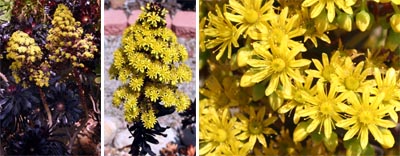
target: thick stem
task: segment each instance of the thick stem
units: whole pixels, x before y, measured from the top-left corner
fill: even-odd
[[[85,99],[85,95],[81,80],[79,76],[79,74],[78,69],[74,68],[74,70],[73,68],[75,80],[78,86],[79,94],[80,98],[80,102],[83,107],[86,118],[88,118],[88,109]]]
[[[81,124],[76,130],[70,140],[69,143],[68,147],[69,153],[72,153],[72,147],[77,137],[77,136],[80,132],[86,125],[86,124],[89,119],[90,118],[86,118],[83,123],[82,121],[80,124]]]
[[[42,88],[39,88],[39,91],[42,102],[45,110],[47,114],[48,119],[48,123],[49,127],[52,127],[53,123],[52,122],[52,117],[51,112],[47,103],[44,92],[43,92]]]

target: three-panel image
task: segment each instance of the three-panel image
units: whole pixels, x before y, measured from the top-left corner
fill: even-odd
[[[323,155],[400,155],[400,2],[395,0],[154,0],[0,0],[0,156],[47,155],[141,156],[146,155],[168,156]]]

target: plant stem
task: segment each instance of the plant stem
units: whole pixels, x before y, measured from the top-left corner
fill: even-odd
[[[77,136],[80,132],[86,125],[86,124],[89,119],[88,117],[83,121],[85,122],[80,123],[80,125],[74,133],[70,140],[68,147],[69,147],[68,149],[69,151],[67,152],[72,153],[72,146],[74,143]]]
[[[0,71],[0,76],[8,85],[8,80],[6,76],[2,73]]]
[[[39,88],[39,91],[42,102],[45,110],[47,114],[48,119],[48,123],[49,127],[52,127],[53,123],[52,122],[52,116],[48,105],[46,100],[44,92],[43,92],[42,88]]]
[[[84,91],[81,80],[79,76],[79,74],[78,69],[74,68],[73,71],[74,71],[74,75],[76,83],[77,83],[79,92],[80,100],[84,110],[86,118],[88,118],[88,108],[86,104]]]

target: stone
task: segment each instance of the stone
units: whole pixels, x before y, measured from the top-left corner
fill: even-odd
[[[108,145],[108,144],[112,143],[113,140],[116,134],[118,129],[118,124],[121,122],[116,118],[108,116],[105,116],[104,119],[104,145]]]
[[[124,5],[126,0],[110,0],[111,8],[116,9],[118,9],[123,8],[123,4]]]
[[[127,26],[128,24],[126,15],[123,10],[115,10],[111,9],[109,10],[105,10],[104,13],[104,31],[105,35],[121,35]]]
[[[172,25],[172,29],[176,34],[179,37],[191,38],[195,38],[196,36],[196,12],[192,11],[178,11],[174,17],[173,16]]]
[[[114,139],[114,140],[113,144],[115,148],[120,149],[125,148],[123,147],[129,146],[131,145],[133,141],[133,137],[130,136],[132,136],[128,129],[127,128],[123,128],[122,130],[117,133]]]
[[[130,25],[135,24],[135,23],[139,16],[142,11],[140,10],[133,10],[131,13],[131,14],[128,19],[129,26]],[[167,28],[171,29],[171,18],[169,14],[167,14],[165,18],[166,18],[167,26]]]
[[[179,136],[182,143],[186,146],[192,145],[195,146],[196,144],[196,127],[194,126],[187,126],[187,127],[179,132],[180,134]]]

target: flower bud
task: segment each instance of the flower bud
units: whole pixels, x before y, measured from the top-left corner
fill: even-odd
[[[357,12],[356,19],[356,25],[360,31],[364,32],[369,26],[371,22],[371,17],[369,13],[364,10],[363,10],[358,13]]]
[[[323,33],[328,29],[329,23],[327,16],[325,11],[322,11],[314,20],[316,31],[317,29],[318,33]]]
[[[247,65],[247,61],[249,58],[251,54],[251,50],[250,47],[243,47],[238,50],[237,61],[239,67],[243,67]]]
[[[392,28],[396,33],[400,33],[400,14],[394,14],[390,19],[390,23]]]
[[[341,28],[349,32],[352,30],[352,19],[351,15],[346,14],[344,13],[340,13],[338,17],[337,18],[337,22],[340,28]]]

